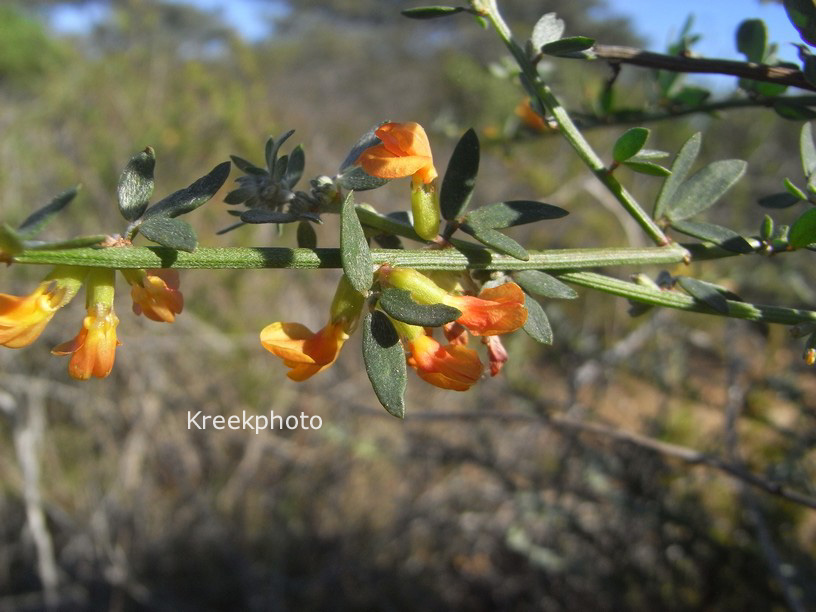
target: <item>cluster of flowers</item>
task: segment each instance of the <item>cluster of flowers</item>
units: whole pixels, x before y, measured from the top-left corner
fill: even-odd
[[[113,270],[67,266],[57,266],[30,295],[22,297],[0,294],[0,345],[12,348],[21,348],[35,341],[58,310],[69,303],[85,284],[87,313],[77,337],[52,349],[54,355],[70,355],[69,374],[76,379],[85,380],[94,377],[103,378],[109,375],[113,367],[116,347],[120,344],[117,339],[116,330],[119,320],[113,309],[115,275]],[[159,322],[173,322],[183,308],[183,295],[178,291],[179,281],[176,270],[138,270],[121,270],[131,287],[134,312]]]
[[[481,290],[478,296],[467,295],[459,281],[467,278],[460,273],[437,273],[432,278],[412,269],[383,265],[374,273],[378,287],[408,290],[418,304],[444,304],[458,309],[462,314],[456,321],[443,325],[444,345],[433,337],[433,329],[390,319],[405,348],[407,362],[423,380],[442,388],[465,391],[481,378],[484,369],[478,352],[467,347],[469,335],[479,336],[487,348],[491,376],[498,373],[508,357],[498,336],[522,327],[527,317],[524,294],[517,284],[510,282]],[[55,355],[70,355],[69,374],[76,379],[108,376],[113,366],[117,339],[116,330],[119,320],[113,309],[115,270],[58,265],[30,295],[22,297],[0,294],[0,345],[17,349],[34,342],[57,311],[69,303],[85,285],[87,314],[77,337],[52,349]],[[426,132],[417,123],[385,123],[375,132],[382,143],[364,150],[357,161],[369,175],[389,179],[412,176],[411,197],[414,225],[418,234],[429,241],[437,238],[440,220],[436,172]],[[276,322],[266,327],[260,335],[262,346],[283,360],[291,380],[303,381],[334,364],[342,346],[358,324],[366,299],[342,276],[331,306],[329,323],[316,333],[297,323]],[[134,312],[159,322],[173,322],[184,306],[176,270],[120,270],[130,286]]]

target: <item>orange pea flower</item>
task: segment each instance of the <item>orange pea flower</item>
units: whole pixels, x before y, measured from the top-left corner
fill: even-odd
[[[367,174],[377,177],[391,179],[412,176],[414,185],[431,183],[438,175],[434,165],[429,141],[426,132],[419,123],[410,122],[406,123],[385,123],[374,132],[383,143],[366,149],[357,160]]]
[[[113,311],[112,306],[103,304],[97,304],[88,309],[88,314],[83,321],[83,325],[78,334],[74,339],[59,345],[52,350],[52,354],[61,356],[70,354],[69,373],[73,378],[80,380],[86,380],[93,376],[99,378],[107,377],[111,372],[114,362],[116,346],[120,344],[117,340],[116,330],[119,320]]]
[[[554,128],[537,112],[535,111],[529,98],[520,102],[515,109],[515,113],[526,127],[537,132],[552,132]]]
[[[178,271],[169,269],[161,269],[157,270],[149,270],[125,271],[125,276],[131,284],[131,294],[133,301],[133,312],[138,315],[143,314],[148,318],[154,321],[171,323],[175,321],[175,316],[182,311],[184,302],[182,293],[178,290],[180,284]]]
[[[483,368],[477,352],[459,344],[441,345],[429,335],[422,333],[406,343],[410,354],[406,363],[415,369],[420,378],[431,384],[441,388],[459,391],[466,391],[480,379]]]
[[[77,268],[59,267],[42,282],[34,292],[27,296],[20,297],[0,293],[0,345],[10,348],[19,348],[29,345],[37,339],[58,309],[69,303],[81,286],[85,272]]]
[[[261,343],[266,349],[282,359],[285,365],[291,369],[286,376],[295,381],[303,381],[331,366],[336,359],[343,344],[350,336],[344,331],[342,323],[330,323],[317,332],[313,332],[303,325],[298,323],[275,322],[264,328],[261,333]]]

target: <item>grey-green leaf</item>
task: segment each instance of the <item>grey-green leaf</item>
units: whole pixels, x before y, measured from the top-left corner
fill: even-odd
[[[305,165],[305,154],[302,145],[299,145],[292,150],[289,156],[286,170],[282,182],[290,191],[298,182],[302,177]]]
[[[356,163],[362,152],[371,147],[381,144],[381,140],[376,135],[376,130],[384,123],[378,123],[370,128],[354,145],[339,167],[339,173],[343,174],[348,169]]]
[[[65,240],[39,244],[31,245],[27,245],[28,250],[58,250],[79,248],[83,248],[98,245],[107,239],[109,235],[103,234],[83,236]]]
[[[298,224],[297,231],[297,243],[300,248],[305,248],[314,249],[317,245],[317,235],[311,223],[307,221],[302,221]]]
[[[513,279],[523,288],[525,292],[553,299],[574,299],[578,297],[577,292],[561,281],[546,273],[536,270],[525,270],[512,273]]]
[[[156,216],[144,219],[138,228],[140,233],[146,238],[160,245],[179,250],[189,252],[194,251],[197,245],[197,237],[192,227],[186,222],[182,220],[163,216]]]
[[[751,253],[755,250],[747,240],[736,232],[728,228],[718,225],[709,223],[686,221],[676,221],[671,225],[675,230],[687,235],[711,242],[727,250],[738,253]]]
[[[352,166],[336,177],[336,181],[339,186],[350,191],[364,191],[374,189],[382,186],[388,183],[389,179],[382,178],[369,175],[359,166]]]
[[[758,201],[759,205],[764,208],[777,209],[783,209],[795,205],[803,199],[788,192],[782,192],[761,197]]]
[[[177,191],[150,207],[145,214],[146,218],[155,216],[174,217],[191,212],[212,198],[225,182],[230,172],[230,161],[217,165],[211,172],[197,180],[186,188]]]
[[[689,174],[690,170],[697,158],[700,149],[702,136],[699,131],[690,137],[683,146],[678,153],[671,168],[671,175],[665,180],[657,199],[654,214],[654,219],[660,219],[664,217],[669,204],[673,199],[676,191]]]
[[[0,223],[0,254],[7,255],[14,255],[24,251],[24,247],[21,236],[11,227],[5,223]]]
[[[584,36],[574,36],[560,39],[543,45],[540,49],[541,52],[548,55],[564,57],[572,57],[581,58],[587,55],[582,53],[592,48],[595,43],[594,39]]]
[[[284,142],[294,134],[295,130],[289,130],[276,140],[270,137],[265,147],[265,157],[268,170],[270,175],[274,173],[277,160],[277,156],[280,148]]]
[[[816,243],[816,208],[809,208],[791,225],[788,241],[791,247],[796,248],[802,248],[814,243]]]
[[[679,286],[696,300],[705,304],[718,312],[724,314],[728,314],[729,310],[727,300],[717,288],[711,284],[689,277],[681,276],[676,278],[676,281]]]
[[[446,220],[452,220],[462,214],[469,204],[475,185],[480,163],[480,145],[476,132],[471,128],[465,132],[458,142],[451,156],[442,184],[440,194],[440,205],[442,217]]]
[[[635,156],[644,146],[650,134],[650,130],[642,127],[634,127],[623,133],[617,140],[613,148],[613,158],[616,162],[621,163]]]
[[[747,57],[749,62],[762,63],[764,58],[767,41],[767,35],[765,23],[759,19],[745,19],[739,26],[736,33],[736,42],[738,51]]]
[[[128,221],[133,221],[141,217],[147,207],[154,188],[155,152],[150,146],[143,151],[137,154],[130,159],[120,176],[117,191],[119,210],[123,217]]]
[[[437,327],[456,320],[461,316],[462,312],[455,308],[442,304],[419,304],[412,299],[410,291],[396,288],[387,288],[382,291],[378,304],[387,314],[399,321],[413,325],[428,327]]]
[[[439,18],[448,16],[467,10],[463,7],[439,6],[430,6],[426,7],[419,7],[401,10],[402,15],[408,18],[420,20]]]
[[[812,127],[810,123],[805,123],[800,133],[800,152],[803,170],[805,177],[809,178],[816,170],[816,146],[814,142],[812,131]]]
[[[538,50],[544,45],[558,40],[562,37],[565,27],[564,21],[558,18],[556,13],[547,13],[541,17],[535,25],[532,32],[531,41],[534,48]]]
[[[566,216],[569,212],[557,206],[534,201],[518,200],[514,201],[500,202],[484,206],[470,212],[465,218],[465,222],[472,227],[478,228],[501,229],[543,220],[554,219]]]
[[[54,217],[54,215],[67,206],[73,199],[76,195],[78,191],[78,187],[73,187],[56,196],[50,203],[40,208],[27,217],[19,227],[17,233],[23,239],[31,238],[41,231]]]
[[[529,260],[529,255],[525,249],[517,242],[508,236],[494,229],[479,227],[474,227],[466,224],[461,226],[461,229],[475,238],[480,242],[500,253],[509,255],[517,259],[525,261]]]
[[[672,199],[668,204],[665,216],[671,221],[677,221],[689,218],[705,210],[713,205],[743,176],[748,164],[742,160],[733,159],[716,161],[701,169],[677,188]]]
[[[394,326],[384,313],[377,311],[366,313],[364,317],[362,346],[365,369],[378,400],[392,416],[402,419],[405,413],[404,394],[407,382],[407,369],[405,355]]]
[[[523,330],[531,337],[538,342],[548,345],[553,344],[553,333],[547,316],[540,304],[533,298],[525,294],[525,304],[528,314],[527,320],[523,326]]]
[[[669,176],[672,172],[670,170],[658,164],[652,162],[644,161],[627,160],[623,162],[623,165],[636,172],[652,176],[665,177]]]
[[[365,295],[371,287],[373,280],[373,264],[366,238],[355,209],[353,193],[349,193],[344,202],[341,211],[340,243],[342,266],[345,273],[354,289]]]
[[[289,212],[277,211],[273,211],[255,208],[244,211],[240,214],[241,221],[245,223],[259,224],[272,223],[290,223],[299,220],[298,216]]]
[[[268,175],[267,171],[255,165],[251,162],[243,158],[236,155],[229,155],[234,164],[242,171],[247,174],[264,175]]]

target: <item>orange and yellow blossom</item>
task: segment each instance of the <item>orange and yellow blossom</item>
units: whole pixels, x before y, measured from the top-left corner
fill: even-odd
[[[442,303],[460,310],[463,314],[455,321],[468,329],[471,334],[479,336],[491,336],[512,332],[523,326],[527,318],[524,294],[521,288],[513,282],[482,290],[478,296],[453,295],[438,286],[429,278],[417,271],[409,268],[394,268],[386,265],[381,267],[378,273],[381,283],[410,291],[413,299],[419,303],[426,304]]]
[[[29,345],[37,339],[58,309],[68,304],[78,292],[87,271],[80,268],[62,266],[55,269],[30,295],[22,297],[4,294],[0,294],[0,345],[10,348],[19,348]]]
[[[117,340],[116,330],[119,320],[113,309],[114,287],[114,271],[107,269],[94,269],[88,273],[86,292],[87,315],[84,319],[82,327],[75,338],[56,347],[51,352],[56,355],[71,355],[69,366],[69,374],[75,379],[86,380],[92,377],[103,378],[109,375],[113,367],[116,347],[120,344]]]
[[[260,334],[261,343],[266,349],[281,359],[290,370],[286,375],[292,380],[303,381],[331,366],[336,359],[342,346],[356,326],[362,309],[363,296],[354,290],[345,275],[340,279],[331,307],[329,323],[317,332],[313,332],[305,326],[298,323],[276,322],[265,327]]]
[[[142,314],[153,321],[173,323],[176,315],[182,312],[184,302],[182,293],[178,290],[180,285],[178,271],[169,269],[159,269],[157,270],[122,270],[125,277],[131,285],[131,294],[133,302],[133,312],[138,315]]]
[[[414,185],[430,184],[438,175],[434,166],[430,144],[426,133],[422,126],[414,122],[405,123],[385,123],[375,131],[375,135],[381,140],[382,144],[365,149],[356,161],[366,173],[372,176],[389,179],[393,179],[412,176]]]

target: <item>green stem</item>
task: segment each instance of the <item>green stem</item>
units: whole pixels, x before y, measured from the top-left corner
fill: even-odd
[[[811,311],[727,300],[728,314],[719,312],[680,292],[668,290],[659,290],[591,272],[567,272],[558,275],[559,279],[571,283],[650,305],[673,308],[679,310],[724,316],[762,322],[792,325],[806,321],[816,321],[816,312]]]
[[[542,79],[520,45],[513,39],[511,31],[503,19],[494,0],[471,0],[475,10],[489,20],[517,62],[522,71],[522,80],[528,90],[553,117],[557,123],[562,134],[595,176],[601,181],[656,244],[660,246],[668,244],[669,240],[661,229],[642,208],[634,198],[606,168],[603,162],[586,140],[556,96]]]
[[[247,248],[239,247],[217,248],[199,247],[193,254],[162,247],[110,247],[39,251],[28,251],[14,256],[13,262],[23,264],[51,264],[120,269],[138,268],[227,269],[287,268],[294,269],[341,268],[340,250],[335,248],[295,249],[274,247],[262,248]],[[557,270],[626,265],[641,265],[679,263],[687,260],[688,252],[678,244],[666,247],[595,249],[564,249],[541,251],[529,251],[530,259],[525,261],[494,253],[486,249],[468,249],[465,253],[454,248],[411,250],[371,249],[371,256],[376,265],[389,264],[395,267],[409,267],[422,270],[521,270],[528,269]]]

